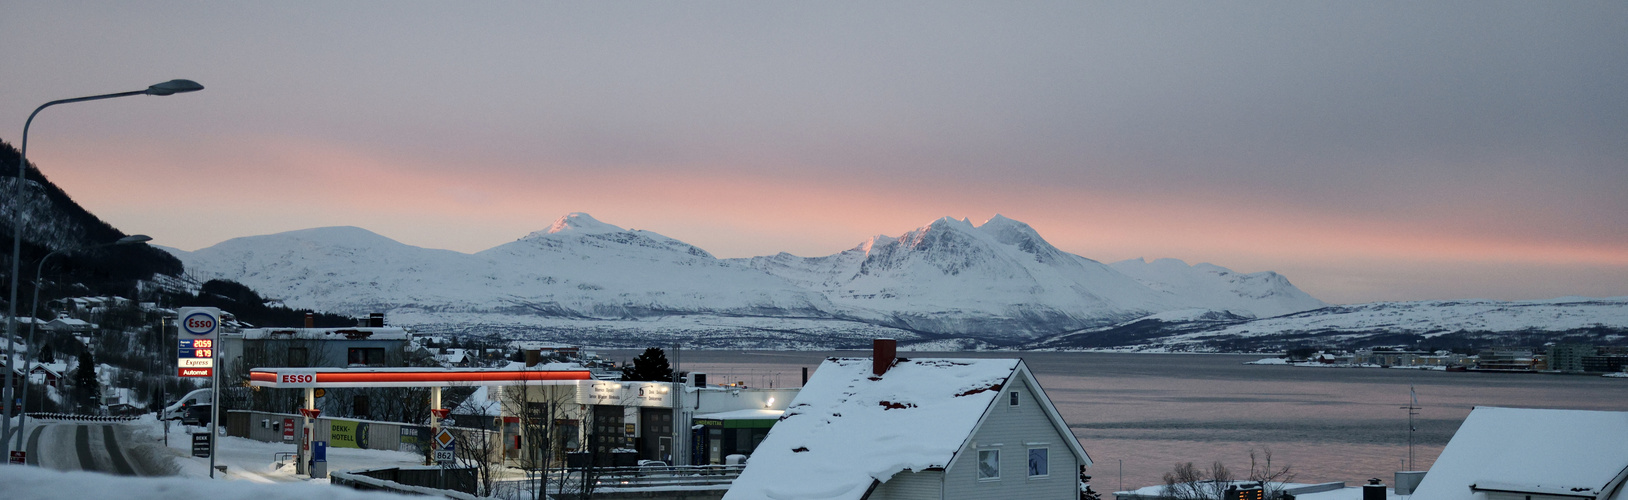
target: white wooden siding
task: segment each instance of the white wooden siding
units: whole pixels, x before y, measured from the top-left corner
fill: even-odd
[[[869,498],[873,500],[941,500],[944,471],[929,471],[917,472],[903,471],[895,475],[886,482],[881,484],[874,490]]]
[[[1078,498],[1078,461],[1068,449],[1065,439],[1074,439],[1072,435],[1061,435],[1040,407],[1033,387],[1016,375],[997,398],[987,420],[975,431],[968,445],[958,452],[956,460],[944,474],[944,499],[974,499],[1007,498],[1071,500]],[[1000,449],[1000,480],[980,480],[977,476],[977,452],[981,449]],[[1027,475],[1028,448],[1049,447],[1049,476],[1031,479]],[[1019,392],[1019,406],[1010,406],[1010,394],[1013,390]]]

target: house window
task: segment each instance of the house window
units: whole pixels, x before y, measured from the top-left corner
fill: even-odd
[[[349,348],[347,359],[349,365],[376,366],[384,366],[386,362],[384,348]]]
[[[1019,393],[1015,391],[1010,394],[1010,406],[1019,406]]]
[[[1028,451],[1028,475],[1030,478],[1049,477],[1049,448],[1030,448]]]
[[[979,450],[978,455],[978,480],[998,480],[1000,475],[999,450]]]

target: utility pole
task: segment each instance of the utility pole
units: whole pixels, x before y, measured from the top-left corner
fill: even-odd
[[[1410,384],[1410,405],[1399,408],[1407,410],[1408,414],[1408,451],[1407,466],[1410,471],[1415,470],[1414,457],[1414,434],[1417,430],[1414,424],[1414,418],[1422,408],[1418,406],[1417,396],[1413,386]]]

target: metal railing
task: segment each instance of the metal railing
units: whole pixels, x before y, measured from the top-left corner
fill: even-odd
[[[623,467],[595,467],[585,472],[593,479],[594,489],[639,489],[658,490],[673,487],[717,486],[728,487],[740,474],[745,465],[706,465],[702,466],[645,466]],[[550,493],[561,493],[574,494],[581,491],[583,470],[579,467],[547,470],[548,485],[545,489]],[[500,482],[512,488],[525,480],[510,480]]]

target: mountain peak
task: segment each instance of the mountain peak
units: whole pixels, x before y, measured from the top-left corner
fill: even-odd
[[[620,227],[602,222],[583,212],[572,212],[557,219],[548,229],[531,233],[525,239],[533,238],[562,233],[573,234],[598,234],[622,232],[627,231]]]

